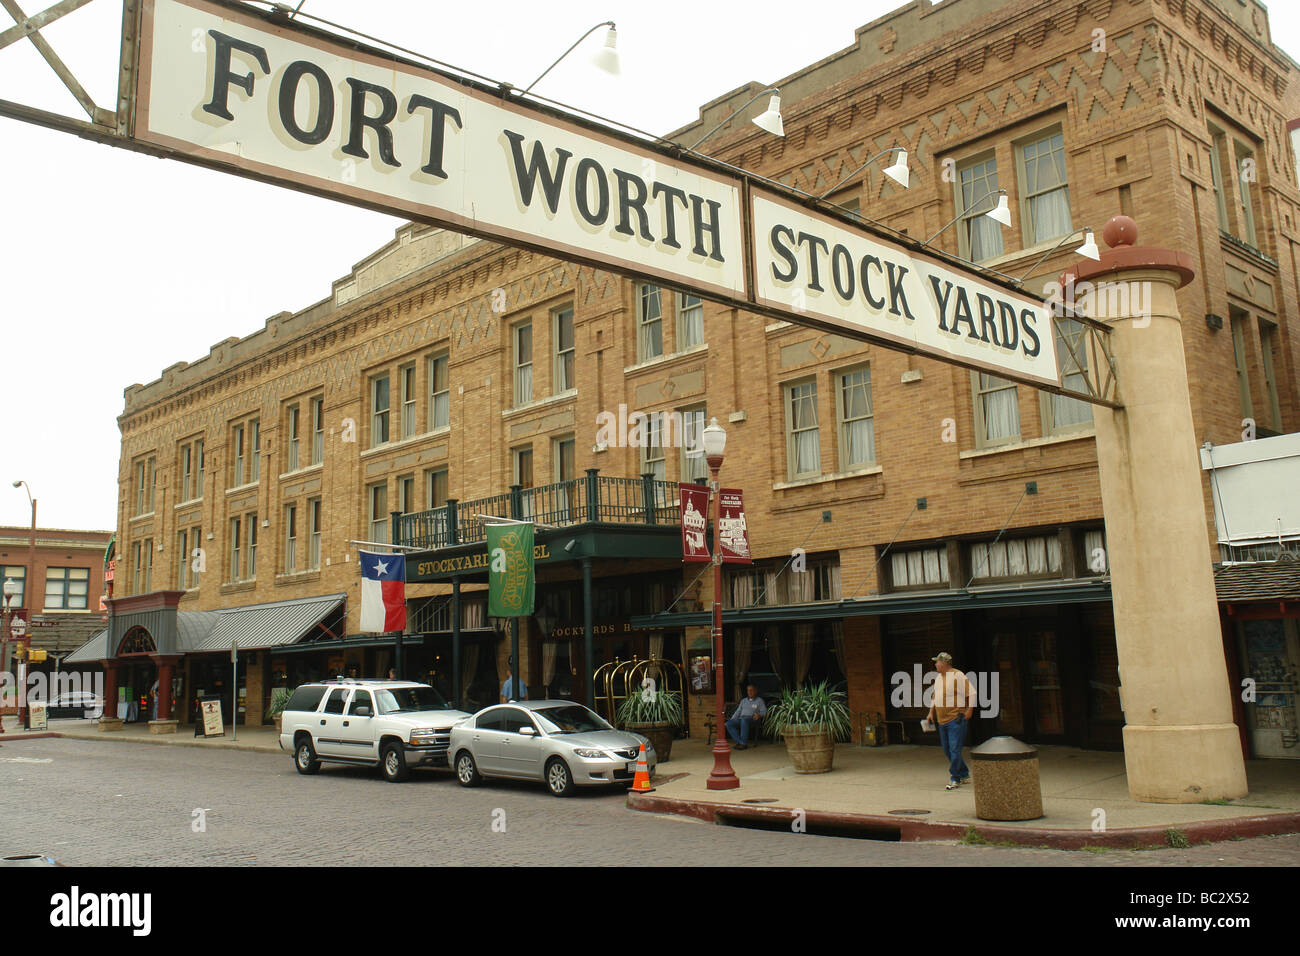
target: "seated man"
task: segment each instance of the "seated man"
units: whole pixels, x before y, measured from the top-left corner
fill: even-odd
[[[757,688],[752,683],[746,687],[746,697],[741,700],[730,719],[725,724],[728,735],[736,741],[737,749],[746,749],[752,731],[756,733],[755,725],[768,711],[762,698],[757,696]]]

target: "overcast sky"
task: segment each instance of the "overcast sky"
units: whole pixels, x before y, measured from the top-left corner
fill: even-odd
[[[0,395],[5,416],[0,432],[0,525],[29,523],[27,496],[9,483],[25,478],[37,496],[41,527],[113,528],[123,388],[151,381],[173,362],[199,360],[215,342],[259,330],[271,314],[300,309],[329,295],[330,283],[391,238],[402,220],[176,162],[159,160],[0,118]],[[694,121],[700,105],[750,80],[769,83],[851,44],[854,29],[901,5],[903,0],[822,1],[796,8],[772,2],[619,2],[500,0],[490,3],[430,3],[425,0],[307,0],[306,11],[523,88],[588,27],[608,18],[618,22],[623,75],[614,79],[596,71],[587,56],[603,41],[598,32],[537,87],[537,92],[656,133]],[[43,32],[100,106],[114,107],[121,3],[96,0]],[[0,98],[85,117],[29,42],[0,49]],[[1300,5],[1275,3],[1272,18],[1274,39],[1300,54]],[[47,0],[28,0],[28,14],[52,4]],[[0,32],[12,22],[0,11]]]

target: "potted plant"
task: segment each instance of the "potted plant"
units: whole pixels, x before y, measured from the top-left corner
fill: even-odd
[[[850,714],[844,692],[830,690],[826,683],[783,691],[777,702],[770,707],[762,723],[764,732],[773,738],[783,737],[794,768],[799,773],[816,773],[829,772],[833,766],[834,746],[836,739],[846,739],[850,729]]]
[[[267,715],[274,719],[277,733],[281,733],[283,712],[292,694],[292,690],[288,688],[273,688]]]
[[[644,692],[634,692],[620,703],[617,713],[617,721],[625,730],[643,735],[652,742],[660,763],[669,761],[676,728],[682,725],[683,715],[681,696],[676,692],[648,690]]]

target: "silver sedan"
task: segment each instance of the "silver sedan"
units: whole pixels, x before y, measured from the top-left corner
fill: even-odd
[[[544,781],[554,796],[569,796],[577,786],[628,785],[633,781],[641,744],[645,742],[648,768],[653,773],[657,760],[652,744],[644,736],[618,730],[584,705],[564,700],[537,700],[491,706],[460,722],[451,729],[449,753],[457,779],[464,787],[478,786],[486,776]]]

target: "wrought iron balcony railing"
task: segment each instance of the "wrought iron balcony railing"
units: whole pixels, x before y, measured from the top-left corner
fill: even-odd
[[[425,511],[392,515],[392,538],[396,544],[415,548],[437,549],[485,541],[485,526],[494,517],[536,521],[539,525],[566,526],[590,523],[653,525],[676,525],[680,519],[678,483],[655,479],[652,473],[633,478],[599,476],[598,469],[591,469],[582,477],[531,488],[512,486],[507,493],[466,501],[449,499],[445,505]]]

